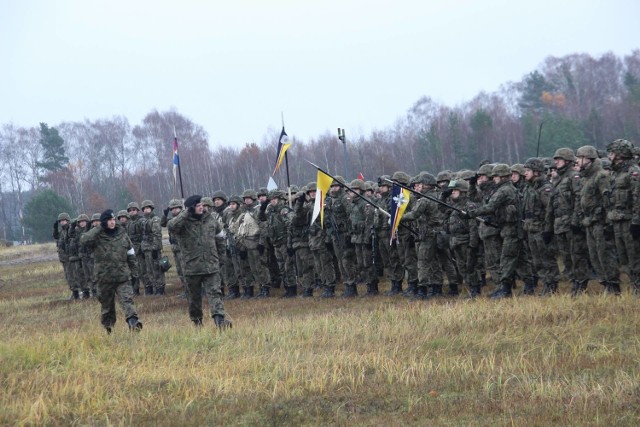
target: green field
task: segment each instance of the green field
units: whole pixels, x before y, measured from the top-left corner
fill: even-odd
[[[601,295],[598,283],[590,284],[590,294],[575,299],[568,296],[568,283],[562,283],[560,295],[549,298],[517,297],[507,301],[444,299],[433,302],[413,302],[401,297],[358,298],[354,300],[278,299],[226,302],[226,309],[235,326],[230,331],[218,332],[211,321],[197,330],[188,319],[186,301],[178,298],[174,269],[168,277],[167,297],[137,297],[136,305],[145,329],[139,334],[129,334],[120,311],[114,333],[108,337],[100,324],[97,300],[70,302],[59,262],[52,260],[53,245],[0,249],[0,425],[477,425],[549,426],[554,425],[640,426],[640,300],[628,292],[627,282],[621,297]]]

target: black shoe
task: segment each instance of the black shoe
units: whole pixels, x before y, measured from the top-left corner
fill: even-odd
[[[406,290],[401,294],[405,297],[411,298],[411,297],[415,296],[415,295],[417,291],[417,282],[408,282],[408,286]]]
[[[511,283],[505,282],[503,282],[500,286],[496,292],[492,293],[490,298],[495,299],[499,299],[508,298],[512,297],[512,287]]]
[[[90,299],[90,291],[88,290],[84,290],[81,295],[82,299]]]
[[[523,293],[525,295],[535,295],[535,289],[537,286],[537,278],[535,277],[533,278],[525,279]],[[545,283],[545,288],[547,287]]]
[[[285,286],[285,294],[281,297],[284,298],[295,298],[297,295],[297,286],[295,285],[293,286]]]
[[[130,331],[132,331],[137,332],[141,330],[143,326],[141,322],[139,321],[137,317],[133,316],[129,318],[128,317],[127,321]]]
[[[608,294],[616,295],[617,296],[621,295],[621,290],[619,282],[605,282],[605,292]]]
[[[198,319],[192,319],[192,321],[196,327],[202,327],[203,325],[203,320],[200,318],[196,318]]]
[[[144,294],[147,295],[152,295],[154,294],[154,290],[153,286],[145,286],[145,289]]]
[[[108,335],[110,335],[112,332],[112,327],[108,326],[105,326],[105,329]]]
[[[69,300],[78,300],[80,297],[79,291],[77,290],[73,290],[71,296],[70,295]]]
[[[335,297],[335,286],[331,285],[326,285],[325,288],[324,292],[321,294],[321,298],[331,298]]]
[[[241,295],[239,291],[239,286],[237,285],[233,285],[235,286],[230,286],[229,289],[228,293],[224,298],[225,300],[229,300],[236,299],[241,297]]]
[[[367,292],[363,296],[367,297],[371,296],[375,296],[379,295],[379,291],[377,282],[372,282],[374,283],[367,283],[366,288],[367,286]]]
[[[223,315],[217,314],[213,316],[213,317],[215,325],[220,329],[223,329],[232,328],[232,322],[228,320],[225,319]]]
[[[438,284],[431,284],[433,285],[429,285],[429,290],[427,294],[427,298],[431,299],[432,298],[441,297],[443,296],[442,289],[442,285]]]
[[[308,298],[313,297],[313,294],[314,288],[310,287],[311,288],[305,288],[302,295],[303,298]]]
[[[259,294],[258,292],[257,298],[266,298],[270,297],[270,286],[268,285],[261,285],[260,290]]]
[[[476,285],[474,286],[470,286],[469,289],[469,297],[468,295],[467,299],[474,299],[480,296],[481,294],[481,287],[480,285]]]
[[[425,285],[418,285],[417,288],[415,295],[413,295],[412,299],[417,300],[426,300],[427,298],[427,286]]]
[[[244,293],[241,297],[241,299],[249,299],[254,297],[254,287],[252,286],[244,286],[243,289],[244,289]]]
[[[402,293],[402,281],[391,281],[391,289],[383,294],[386,296],[393,296],[398,295]]]
[[[571,292],[572,297],[576,297],[582,294],[586,293],[586,292],[588,285],[588,280],[585,280],[581,281],[574,281],[572,287]]]
[[[349,298],[358,297],[357,286],[354,282],[353,284],[347,284],[345,285],[345,289],[342,295],[340,296],[343,298]]]
[[[155,291],[155,295],[165,295],[165,289],[164,287],[162,288],[157,288]]]
[[[447,296],[454,297],[459,295],[459,289],[458,284],[455,283],[451,284],[450,282],[448,291]]]

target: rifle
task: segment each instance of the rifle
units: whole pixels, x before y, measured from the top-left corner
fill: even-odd
[[[376,266],[377,262],[377,256],[376,258],[377,248],[377,236],[374,225],[373,227],[372,225],[370,229],[371,237],[371,247],[372,253],[371,257],[373,266]]]
[[[227,246],[227,250],[230,257],[237,260],[238,252],[235,239],[233,235],[229,229],[228,225],[224,226],[226,232],[225,234]]]
[[[342,242],[339,230],[337,223],[333,214],[332,207],[331,209],[330,205],[327,210],[328,228],[328,232],[329,236],[331,236],[337,241],[339,249],[343,249],[343,242]],[[328,206],[326,203],[325,206]]]
[[[409,191],[418,197],[425,198],[437,203],[452,210],[462,213],[463,215],[467,215],[467,212],[454,206],[442,201],[437,198],[421,193],[395,181],[384,179],[388,182],[400,186],[400,187]],[[486,218],[476,217],[476,221],[477,220],[483,223],[488,226],[498,228],[498,226],[492,223],[488,220]]]

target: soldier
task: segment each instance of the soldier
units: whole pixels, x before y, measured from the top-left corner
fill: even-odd
[[[375,296],[379,294],[377,273],[372,262],[372,248],[371,233],[373,231],[373,216],[374,212],[370,204],[366,203],[363,199],[350,193],[351,201],[350,216],[351,232],[351,242],[355,247],[355,252],[358,268],[358,276],[364,280],[367,288],[366,296]],[[367,189],[365,182],[359,179],[355,179],[350,183],[350,187],[361,195]]]
[[[223,212],[223,222],[226,235],[226,255],[230,261],[228,264],[224,264],[223,274],[225,282],[229,289],[226,299],[233,299],[241,297],[238,287],[242,286],[244,291],[242,298],[249,298],[253,297],[253,286],[247,286],[251,281],[247,279],[247,275],[250,275],[250,268],[247,264],[247,253],[237,245],[235,237],[238,233],[241,222],[242,211],[240,208],[242,201],[239,196],[232,196],[229,200],[228,206]]]
[[[559,272],[554,248],[546,245],[542,234],[544,230],[546,213],[551,196],[553,188],[546,178],[544,165],[540,159],[530,158],[524,164],[525,171],[524,175],[527,185],[524,191],[523,202],[524,221],[523,228],[526,233],[529,252],[532,258],[533,270],[537,277],[542,278],[544,286],[541,295],[556,294],[558,287]],[[527,288],[525,284],[525,294],[527,294]]]
[[[620,265],[627,267],[630,280],[635,294],[640,294],[640,235],[640,218],[633,218],[634,210],[638,210],[639,203],[637,198],[640,190],[640,168],[631,161],[633,146],[629,141],[618,139],[607,145],[608,156],[611,163],[611,197],[612,205],[607,214],[607,220],[613,224],[616,247]]]
[[[455,296],[459,295],[459,291],[458,287],[462,279],[461,274],[458,272],[456,264],[452,258],[449,240],[449,235],[446,231],[445,223],[451,213],[449,208],[442,205],[438,205],[438,210],[441,217],[440,226],[436,231],[437,233],[436,238],[437,246],[436,255],[442,271],[447,277],[449,289],[447,295],[450,296]],[[438,173],[436,177],[438,196],[442,202],[446,202],[452,194],[452,190],[448,188],[453,176],[452,171],[446,170]]]
[[[512,296],[512,290],[515,278],[515,271],[521,246],[519,229],[521,220],[521,213],[517,191],[511,181],[511,168],[505,164],[497,164],[492,171],[493,180],[496,187],[493,193],[485,204],[478,208],[468,212],[469,216],[473,218],[486,215],[492,215],[495,223],[499,228],[502,241],[499,254],[491,256],[495,259],[499,259],[499,288],[492,294],[492,298],[504,298]],[[497,249],[492,247],[490,249],[485,246],[487,258],[491,250]]]
[[[69,238],[68,242],[69,244],[69,264],[71,272],[71,276],[74,283],[74,287],[80,291],[82,299],[86,299],[90,298],[90,292],[82,264],[80,252],[80,236],[84,230],[79,228],[78,227],[78,218],[71,220],[68,234]],[[88,223],[88,218],[84,215],[83,222],[85,229]]]
[[[480,296],[481,290],[478,280],[475,263],[477,263],[479,243],[477,220],[466,219],[462,213],[456,210],[451,210],[446,222],[450,238],[449,242],[452,254],[458,270],[469,288],[470,297],[473,298]],[[469,190],[469,183],[463,179],[455,179],[448,184],[451,191],[451,201],[454,207],[466,212],[477,208],[476,204],[468,199],[467,194]]]
[[[142,233],[141,250],[143,251],[147,274],[145,282],[145,295],[165,295],[163,274],[159,262],[162,256],[162,234],[160,220],[154,213],[155,206],[151,200],[144,200],[142,203],[142,210],[144,217],[142,220]]]
[[[610,199],[611,189],[609,178],[602,169],[598,156],[597,150],[592,146],[582,146],[576,151],[577,164],[580,168],[582,178],[582,185],[576,211],[576,215],[585,229],[590,261],[607,293],[620,294],[619,272],[617,268],[615,256],[609,249],[610,237],[606,230],[607,211],[612,207]]]
[[[349,216],[352,205],[342,185],[340,184],[345,184],[344,178],[340,176],[335,176],[333,181],[330,186],[329,194],[325,199],[325,227],[331,238],[333,250],[337,259],[339,269],[345,288],[342,298],[357,297],[356,274],[356,270],[357,262],[354,245],[351,241],[351,235],[352,229]]]
[[[268,269],[271,281],[270,284],[270,288],[280,288],[284,272],[280,270],[280,265],[277,259],[274,246],[269,237],[269,233],[267,229],[268,225],[266,220],[259,223],[261,230],[261,241],[265,248],[261,258],[264,267]],[[270,201],[269,190],[263,187],[256,192],[257,196],[257,201],[260,205],[261,209],[266,209],[269,205]]]
[[[86,214],[82,214],[77,217],[76,238],[80,260],[81,271],[80,274],[82,291],[82,297],[86,299],[90,298],[92,292],[95,297],[98,290],[92,288],[93,283],[92,276],[92,260],[90,259],[91,255],[91,249],[86,247],[80,243],[80,237],[90,229],[89,218]]]
[[[443,276],[442,269],[436,253],[437,249],[437,236],[441,226],[439,206],[436,202],[426,197],[417,199],[411,211],[405,213],[401,221],[406,222],[415,221],[418,237],[416,237],[417,251],[418,284],[416,295],[416,299],[424,299],[442,296]],[[438,197],[436,190],[437,185],[435,177],[431,174],[423,172],[412,179],[414,190],[418,192],[434,198]]]
[[[417,254],[414,234],[417,234],[412,225],[400,226],[397,231],[397,245],[399,256],[403,266],[403,277],[406,270],[406,273],[408,286],[403,295],[409,297],[414,297],[417,291],[418,277]],[[396,171],[392,176],[391,180],[407,186],[411,178],[408,174],[402,171]],[[409,213],[415,203],[415,197],[412,195],[404,213]]]
[[[525,168],[523,164],[518,164],[511,165],[511,180],[514,186],[518,190],[520,194],[523,194],[526,184],[524,178],[525,172]]]
[[[196,326],[202,326],[203,317],[202,304],[202,291],[204,290],[208,300],[211,315],[217,327],[222,329],[232,326],[231,322],[225,319],[224,305],[222,300],[221,281],[218,259],[218,249],[216,245],[216,240],[224,237],[224,231],[219,221],[212,216],[211,212],[205,212],[199,195],[193,195],[185,200],[185,209],[167,223],[170,234],[175,235],[184,257],[184,263],[183,270],[188,287],[189,317]]]
[[[374,224],[377,233],[379,250],[383,261],[387,269],[388,277],[391,283],[391,287],[389,291],[385,292],[385,296],[394,296],[402,293],[402,284],[404,277],[404,270],[399,256],[397,240],[394,239],[391,245],[389,243],[391,240],[390,232],[391,228],[389,221],[389,217],[383,214],[380,210],[376,210],[374,214]],[[385,180],[391,177],[387,175],[382,175],[378,181],[378,185],[380,197],[377,202],[378,207],[388,213],[391,205],[391,193],[389,183]]]
[[[532,261],[532,256],[527,237],[523,234],[522,244],[516,267],[516,276],[524,281],[524,286],[523,295],[534,295],[537,286],[538,278],[534,272]],[[525,168],[523,164],[515,164],[511,166],[511,180],[518,193],[519,198],[522,202],[527,185],[525,179]],[[524,212],[522,214],[524,218]]]
[[[69,224],[71,219],[68,213],[64,212],[58,215],[58,219],[53,226],[53,233],[52,235],[56,242],[59,261],[62,264],[64,273],[65,279],[72,293],[70,299],[76,300],[79,299],[79,289],[76,288],[72,277],[71,276],[71,270],[69,264],[68,244],[69,236]]]
[[[186,279],[183,272],[183,259],[181,250],[176,237],[173,233],[169,233],[169,240],[174,258],[177,275],[184,292],[182,297],[186,298],[188,290],[186,283]],[[171,199],[168,207],[164,209],[162,218],[161,218],[160,223],[161,227],[167,227],[169,220],[179,215],[179,214],[183,209],[182,201],[179,199]]]
[[[494,283],[498,286],[500,279],[500,255],[502,248],[502,239],[500,236],[500,228],[486,224],[488,223],[495,224],[491,213],[483,218],[489,221],[480,223],[478,227],[478,233],[482,243],[478,261],[476,266],[481,286],[486,285],[486,273],[488,272]],[[478,170],[476,176],[476,185],[477,191],[473,196],[471,191],[473,187],[470,185],[469,195],[470,199],[480,206],[486,205],[495,191],[496,186],[492,179],[493,164],[483,164]]]
[[[123,227],[123,228],[127,229],[126,225],[130,218],[130,216],[126,210],[121,210],[117,213],[116,217],[118,221]]]
[[[93,297],[97,297],[97,281],[95,275],[94,267],[95,261],[95,257],[93,253],[93,248],[89,247],[91,246],[82,245],[81,251],[82,255],[82,262],[85,269],[85,275],[87,279],[90,290]],[[91,223],[87,231],[100,226],[100,213],[94,213],[91,218]]]
[[[130,216],[126,229],[129,236],[132,242],[136,256],[138,267],[138,277],[131,280],[134,295],[140,295],[140,280],[146,280],[147,273],[146,264],[143,252],[141,248],[141,244],[143,235],[143,219],[139,214],[139,206],[137,202],[130,202],[127,207],[127,211]]]
[[[306,197],[306,187],[302,187],[299,191],[294,193],[292,187],[292,198],[294,206],[294,213],[287,215],[288,227],[288,255],[295,257],[296,269],[303,291],[302,298],[308,298],[313,297],[314,281],[314,265],[313,256],[310,251],[309,246],[309,224],[306,215],[296,213],[297,208],[302,210]]]
[[[116,321],[115,302],[116,295],[123,311],[130,330],[137,331],[142,330],[142,324],[139,320],[133,301],[133,293],[130,283],[130,278],[137,276],[137,263],[132,243],[123,227],[118,224],[113,211],[109,209],[103,212],[100,217],[100,226],[91,229],[81,237],[81,244],[92,248],[95,256],[95,272],[98,290],[98,299],[101,304],[101,322],[109,335]]]

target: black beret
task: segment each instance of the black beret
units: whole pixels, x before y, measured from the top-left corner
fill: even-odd
[[[202,196],[198,195],[192,195],[186,199],[184,204],[186,208],[194,207],[199,203],[201,202]]]
[[[100,216],[100,221],[102,222],[106,222],[108,219],[115,218],[114,211],[111,209],[106,209]]]

